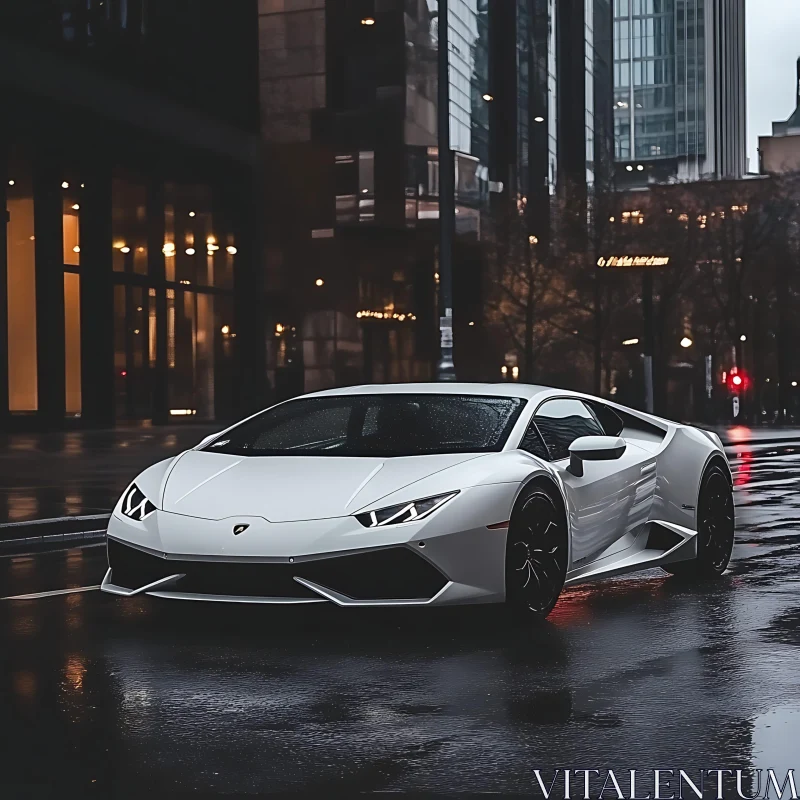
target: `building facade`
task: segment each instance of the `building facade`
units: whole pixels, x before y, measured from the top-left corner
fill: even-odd
[[[260,86],[268,187],[265,219],[269,324],[269,378],[279,397],[344,383],[423,380],[431,379],[438,355],[437,262],[439,228],[437,102],[438,2],[429,0],[259,0]],[[597,117],[608,119],[604,140],[611,149],[611,7],[607,0],[449,0],[450,141],[455,163],[454,328],[456,369],[461,379],[497,379],[503,354],[497,352],[483,320],[487,289],[486,253],[504,234],[497,222],[509,213],[521,216],[533,242],[548,248],[552,211],[561,174],[575,173],[584,188],[594,180]]]
[[[788,120],[772,122],[772,135],[759,137],[759,147],[760,169],[761,173],[774,174],[793,173],[800,172],[800,57],[797,62],[795,108]]]
[[[744,0],[614,0],[614,106],[616,181],[623,189],[654,182],[738,178],[746,173],[746,152]]]
[[[219,1],[73,0],[59,4],[35,0],[21,4],[5,4],[0,12],[0,96],[6,112],[0,120],[0,200],[7,220],[0,230],[0,419],[2,428],[49,427],[235,418],[266,398],[263,376],[264,329],[259,327],[258,250],[253,215],[258,164],[255,3],[241,2],[220,21]]]

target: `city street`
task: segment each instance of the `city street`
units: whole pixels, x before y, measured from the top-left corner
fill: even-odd
[[[763,445],[730,447],[738,511],[738,535],[731,569],[720,582],[694,587],[655,571],[567,591],[546,624],[526,630],[505,623],[501,608],[357,612],[325,607],[288,609],[114,598],[96,591],[105,570],[104,546],[0,559],[0,629],[2,633],[0,787],[5,798],[48,787],[79,796],[140,796],[144,790],[260,793],[301,790],[323,796],[335,791],[502,792],[542,796],[532,770],[576,769],[743,768],[753,765],[783,771],[794,766],[800,726],[800,677],[796,668],[800,633],[800,447]]]

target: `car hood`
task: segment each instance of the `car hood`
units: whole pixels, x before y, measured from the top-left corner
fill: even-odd
[[[178,457],[166,481],[161,502],[165,511],[208,519],[222,519],[233,516],[261,516],[272,522],[283,522],[330,518],[350,515],[382,498],[433,474],[482,456],[476,453],[385,458],[282,456],[245,457],[191,450]]]

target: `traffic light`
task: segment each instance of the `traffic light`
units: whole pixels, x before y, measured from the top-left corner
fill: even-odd
[[[738,394],[746,391],[749,385],[749,377],[745,372],[734,367],[729,374],[727,380],[728,389],[733,393]]]

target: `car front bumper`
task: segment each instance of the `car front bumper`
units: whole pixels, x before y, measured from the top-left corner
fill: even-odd
[[[129,596],[142,593],[160,597],[229,602],[292,604],[328,602],[343,606],[443,605],[503,601],[506,530],[486,527],[508,519],[515,487],[509,483],[470,488],[429,517],[417,522],[375,529],[363,528],[353,516],[274,524],[260,517],[232,517],[220,520],[207,520],[157,510],[141,523],[113,513],[108,528],[109,569],[100,588],[107,593]],[[247,525],[240,534],[233,534],[234,527]]]

